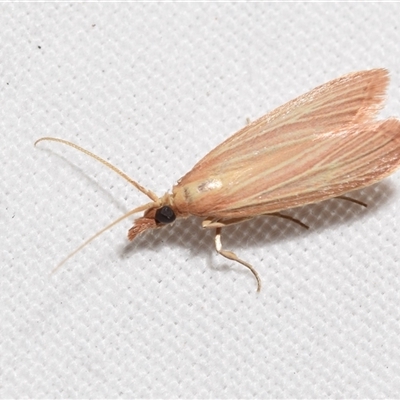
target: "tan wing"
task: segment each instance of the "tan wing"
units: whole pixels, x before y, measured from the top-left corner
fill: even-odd
[[[223,218],[250,216],[277,211],[319,201],[342,194],[350,190],[372,184],[392,172],[399,165],[400,153],[400,122],[393,119],[381,122],[372,122],[380,107],[388,81],[387,70],[378,69],[351,74],[327,83],[288,103],[247,126],[214,149],[180,180],[173,190],[175,207],[183,214]]]

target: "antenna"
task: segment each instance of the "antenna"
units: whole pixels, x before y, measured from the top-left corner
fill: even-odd
[[[154,193],[152,191],[145,188],[135,181],[122,171],[105,160],[91,152],[71,142],[62,139],[51,137],[44,137],[37,140],[34,144],[36,146],[39,142],[44,141],[52,141],[61,143],[76,149],[81,152],[93,158],[109,168],[115,172],[122,177],[136,188],[155,202],[159,201],[159,197]]]
[[[82,249],[91,242],[103,233],[112,227],[128,217],[138,212],[146,210],[151,207],[157,203],[152,202],[136,208],[128,212],[117,219],[99,231],[83,243],[75,250],[71,253],[63,260],[53,269],[52,273],[56,272],[62,265]]]

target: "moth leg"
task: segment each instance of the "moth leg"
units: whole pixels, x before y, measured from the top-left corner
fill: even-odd
[[[288,215],[277,212],[277,213],[264,214],[264,215],[269,216],[274,216],[289,220],[295,223],[296,223],[306,229],[309,229],[309,226],[303,223],[299,220],[295,218]]]
[[[221,236],[221,227],[217,227],[219,228],[216,228],[215,243],[216,251],[220,254],[226,258],[237,262],[243,265],[249,269],[253,274],[257,281],[257,292],[259,292],[261,288],[261,280],[257,272],[251,265],[240,259],[233,252],[222,249]]]
[[[367,207],[367,204],[356,199],[350,198],[352,197],[344,196],[338,196],[335,198],[339,199],[346,200],[362,206],[365,207]]]

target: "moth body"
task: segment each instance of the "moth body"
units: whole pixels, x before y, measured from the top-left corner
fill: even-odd
[[[382,106],[388,81],[388,73],[384,68],[352,73],[324,84],[274,110],[240,130],[210,152],[173,186],[172,191],[160,197],[143,187],[106,161],[74,144],[61,139],[43,138],[36,141],[50,140],[67,144],[89,155],[112,169],[150,198],[151,202],[132,210],[100,231],[67,257],[62,263],[103,232],[122,220],[140,211],[144,211],[143,216],[135,220],[128,234],[129,241],[149,229],[161,228],[172,223],[177,219],[195,216],[203,218],[202,227],[216,230],[215,246],[218,253],[249,268],[257,279],[257,288],[260,289],[260,279],[255,269],[232,252],[222,249],[221,238],[221,228],[248,220],[260,215],[275,215],[305,225],[289,216],[279,213],[284,210],[333,198],[350,199],[343,195],[350,191],[368,186],[384,178],[400,167],[400,121],[394,118],[377,121],[376,116]]]

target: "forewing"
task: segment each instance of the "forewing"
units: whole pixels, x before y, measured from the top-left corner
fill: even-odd
[[[248,216],[271,212],[323,200],[372,183],[389,174],[399,164],[399,149],[400,133],[399,122],[394,119],[382,122],[371,122],[380,107],[387,83],[387,72],[383,70],[373,70],[348,75],[325,84],[275,110],[241,130],[204,157],[174,188],[178,208],[183,213],[220,218]]]
[[[239,162],[252,164],[253,155],[265,149],[272,148],[279,150],[279,146],[284,146],[293,141],[308,141],[310,136],[337,130],[348,124],[355,124],[371,121],[381,108],[389,78],[387,70],[383,69],[367,70],[346,75],[315,88],[309,92],[279,107],[240,130],[210,152],[194,166],[192,170],[179,180],[179,184],[183,185],[199,179],[204,179],[203,171],[214,174],[229,170]]]

